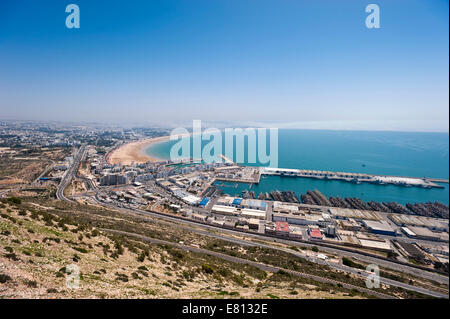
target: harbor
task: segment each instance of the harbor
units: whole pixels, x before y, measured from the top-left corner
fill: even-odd
[[[437,183],[449,183],[448,179],[440,179],[396,176],[384,175],[377,175],[357,173],[338,172],[313,170],[293,169],[280,168],[260,167],[260,175],[268,175],[292,177],[312,178],[324,180],[333,180],[344,181],[359,184],[364,183],[362,182],[383,185],[387,185],[389,184],[399,186],[409,187],[434,188],[445,188]]]
[[[218,169],[223,173],[216,176],[216,180],[241,183],[258,184],[263,177],[270,176],[308,178],[322,180],[326,181],[331,180],[347,182],[355,184],[368,183],[379,185],[392,185],[404,187],[416,187],[428,189],[434,188],[443,189],[446,187],[440,184],[449,184],[448,179],[410,177],[386,175],[378,175],[362,173],[337,172],[329,171],[280,168],[244,166],[239,166],[228,159],[226,161],[227,165]]]

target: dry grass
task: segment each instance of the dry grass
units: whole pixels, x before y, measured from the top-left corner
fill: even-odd
[[[201,254],[196,254],[164,246],[147,244],[129,239],[103,233],[95,228],[52,213],[53,208],[49,207],[45,213],[45,205],[17,205],[1,204],[0,231],[0,280],[4,280],[0,287],[0,297],[7,298],[240,298],[350,298],[352,294],[304,282],[299,279],[287,278],[265,272],[250,266],[239,265]],[[78,265],[81,273],[80,289],[67,289],[64,268],[72,264]],[[109,218],[104,213],[111,226],[115,222],[121,225],[128,222],[111,212]],[[147,231],[156,231],[158,224],[147,224]],[[200,243],[194,234],[188,234],[187,240]],[[183,236],[182,232],[169,236]]]

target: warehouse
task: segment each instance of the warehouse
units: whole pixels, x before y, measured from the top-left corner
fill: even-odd
[[[311,240],[322,240],[323,237],[322,236],[320,229],[316,228],[310,228],[308,231]]]
[[[285,221],[291,224],[302,225],[316,225],[325,226],[329,223],[325,222],[325,221],[321,215],[311,214],[301,215],[297,215],[281,213],[274,213],[273,216],[273,220],[274,222],[279,221]]]
[[[232,206],[237,207],[241,205],[242,199],[240,198],[234,198],[232,202]]]
[[[441,237],[440,233],[433,232],[427,228],[423,227],[420,227],[411,226],[407,227],[402,227],[408,229],[409,231],[407,235],[409,237],[425,240],[434,241],[440,241]]]
[[[199,197],[192,195],[190,195],[190,194],[186,196],[181,199],[186,203],[190,205],[195,205],[199,203],[200,199]]]
[[[207,216],[199,214],[193,213],[191,216],[191,218],[198,221],[205,222],[207,217]]]
[[[298,239],[302,239],[303,235],[302,228],[298,227],[299,226],[294,226],[290,225],[289,228],[290,230],[289,237]]]
[[[289,228],[289,224],[286,222],[277,221],[275,224],[275,234],[279,236],[288,236],[289,234],[290,229]]]
[[[203,198],[199,204],[200,207],[205,207],[208,203],[210,200],[208,197],[204,197],[206,198]]]
[[[245,199],[240,201],[240,206],[244,208],[253,209],[257,210],[266,211],[267,205],[264,201],[260,200],[252,199]]]
[[[226,197],[220,197],[217,202],[219,205],[228,206],[233,206],[233,204],[237,198],[228,196],[224,196]]]
[[[237,209],[233,207],[229,206],[221,205],[214,205],[212,208],[212,212],[223,215],[238,215]]]
[[[363,220],[362,222],[365,227],[371,232],[375,234],[386,235],[391,236],[395,236],[397,235],[396,231],[389,226],[390,225],[385,222],[381,222],[369,220]]]
[[[242,209],[241,214],[242,217],[251,218],[261,219],[265,219],[266,217],[266,213],[259,210],[251,209]]]
[[[273,204],[273,211],[279,213],[297,213],[299,210],[298,206],[281,202],[277,201],[276,200]]]
[[[260,221],[261,220],[254,218],[252,218],[248,220],[248,223],[249,229],[253,229],[255,230],[259,229]]]
[[[360,243],[362,247],[372,249],[383,251],[391,251],[392,249],[389,243],[386,241],[373,240],[363,239],[359,238]]]
[[[419,226],[426,227],[432,230],[447,231],[448,233],[449,227],[448,220],[420,216],[416,216],[397,214],[389,214],[388,216],[390,220],[392,220],[396,225],[401,226]]]

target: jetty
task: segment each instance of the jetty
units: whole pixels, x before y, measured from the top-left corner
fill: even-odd
[[[437,183],[449,183],[448,179],[423,178],[385,175],[378,175],[359,173],[337,172],[313,170],[295,169],[260,167],[260,175],[289,176],[293,177],[312,178],[324,180],[333,180],[344,181],[359,184],[363,182],[381,185],[393,185],[411,187],[411,186],[425,188],[444,188],[444,186]]]

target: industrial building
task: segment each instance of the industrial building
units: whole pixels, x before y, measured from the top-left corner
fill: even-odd
[[[334,208],[329,208],[328,211],[331,216],[336,219],[341,219],[346,220],[352,218],[352,219],[363,220],[382,220],[383,218],[377,212],[371,211],[359,210],[346,208],[332,207]]]
[[[336,228],[334,225],[328,225],[326,229],[326,235],[330,237],[336,237],[337,233]]]
[[[322,240],[323,237],[321,232],[319,228],[310,228],[308,229],[308,233],[309,235],[311,240]]]
[[[289,230],[289,225],[287,222],[277,221],[275,224],[275,234],[279,236],[289,236],[290,228]]]
[[[243,209],[239,212],[242,217],[260,219],[265,219],[266,217],[266,212],[263,212],[259,210],[253,209]]]
[[[436,241],[448,241],[448,236],[449,235],[445,236],[446,234],[439,232],[434,232],[425,227],[422,227],[410,226],[408,227],[402,227],[402,232],[407,236],[411,238],[415,238],[423,240]]]
[[[281,221],[287,222],[291,224],[300,225],[313,225],[326,226],[329,222],[324,219],[322,215],[314,214],[299,214],[295,215],[293,214],[279,213],[273,213],[272,217],[274,222]]]
[[[222,205],[216,204],[211,209],[213,213],[217,213],[223,215],[238,215],[238,212],[236,208],[234,207]]]
[[[259,219],[251,218],[247,221],[249,228],[250,229],[258,230],[259,229],[260,221]]]
[[[274,202],[273,203],[273,212],[280,213],[293,214],[298,212],[299,211],[299,207],[296,205],[276,201]]]
[[[361,246],[364,248],[372,249],[376,250],[385,251],[391,251],[392,249],[391,245],[387,241],[383,240],[374,240],[358,238]]]
[[[398,226],[411,226],[426,227],[431,230],[435,230],[449,232],[449,225],[448,220],[418,216],[399,214],[388,214],[388,218],[392,221]]]
[[[202,199],[185,191],[181,189],[171,189],[174,195],[175,196],[180,199],[186,203],[190,205],[197,205],[201,200]]]
[[[209,203],[210,199],[207,197],[206,197],[202,199],[199,204],[199,207],[207,207],[205,206]]]
[[[265,201],[254,199],[242,199],[239,206],[243,208],[245,208],[257,210],[266,211],[267,207],[267,205]]]
[[[295,239],[302,239],[303,237],[303,235],[302,228],[301,228],[297,226],[289,225],[290,233],[289,232],[289,237]]]
[[[365,227],[372,233],[376,234],[392,236],[396,236],[397,234],[395,230],[386,222],[382,222],[370,220],[363,220],[362,222]]]
[[[225,206],[230,206],[238,208],[249,209],[264,211],[268,210],[267,209],[267,205],[265,201],[254,199],[244,199],[236,197],[226,196],[222,197],[220,197],[217,202],[217,204]]]

